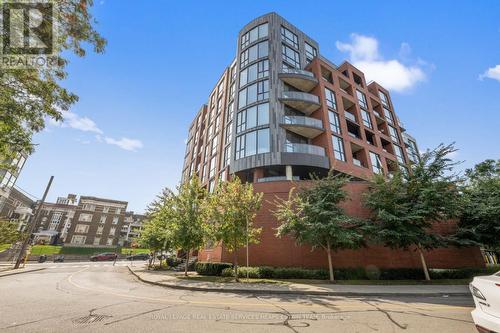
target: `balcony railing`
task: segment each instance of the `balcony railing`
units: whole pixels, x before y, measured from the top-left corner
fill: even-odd
[[[356,123],[357,123],[355,115],[347,111],[345,111],[345,117],[350,120]]]
[[[302,116],[284,116],[283,119],[283,124],[290,125],[297,125],[313,127],[318,128],[323,128],[321,120],[315,118]]]
[[[281,181],[286,181],[288,177],[284,176],[274,176],[272,177],[265,177],[257,179],[257,182],[260,183],[266,182]],[[293,175],[292,180],[300,180],[300,177],[298,176],[294,176]]]
[[[315,95],[309,93],[297,91],[283,91],[282,96],[285,99],[296,100],[317,104],[319,104],[319,97]]]
[[[322,147],[314,145],[298,143],[286,143],[285,146],[285,152],[296,153],[312,154],[313,155],[325,156],[325,149]]]
[[[300,69],[292,68],[283,68],[281,72],[283,73],[290,74],[294,74],[307,76],[311,78],[315,78],[314,74],[312,72]]]

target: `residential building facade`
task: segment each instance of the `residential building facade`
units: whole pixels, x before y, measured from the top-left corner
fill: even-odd
[[[10,166],[12,168],[6,169],[0,169],[0,211],[4,211],[4,206],[8,206],[11,204],[9,200],[10,193],[14,186],[25,163],[28,156],[26,153],[22,152],[16,155],[16,157],[11,160],[2,162]],[[9,209],[8,207],[5,209]]]
[[[310,247],[297,247],[291,239],[278,239],[274,236],[277,223],[271,212],[270,203],[277,197],[286,197],[289,190],[299,182],[308,180],[311,174],[324,177],[330,170],[352,176],[353,181],[346,187],[353,199],[346,206],[346,210],[354,216],[365,217],[370,214],[362,204],[361,197],[373,175],[380,173],[387,176],[396,171],[408,172],[409,166],[420,158],[416,140],[408,133],[396,114],[389,91],[375,82],[367,82],[363,73],[347,61],[337,66],[322,56],[317,42],[275,13],[270,13],[251,21],[239,32],[235,59],[224,71],[209,96],[207,104],[201,107],[190,126],[182,175],[183,182],[197,175],[209,191],[213,191],[217,183],[233,176],[254,184],[254,190],[264,193],[264,204],[254,223],[263,228],[260,244],[251,246],[253,265],[298,266],[309,267],[326,266],[325,256],[319,255],[319,249],[312,256]],[[349,253],[337,254],[336,262],[349,266],[373,264],[378,266],[411,267],[418,265],[418,259],[407,252],[393,251],[383,247]],[[482,259],[479,250],[442,249],[429,254],[429,261],[444,267],[481,265]],[[199,253],[202,260],[230,260],[223,246],[205,249]],[[460,258],[441,260],[441,250],[458,254]],[[351,259],[343,262],[342,256]]]
[[[125,213],[124,222],[120,231],[119,245],[127,247],[132,245],[136,239],[140,236],[146,216],[141,214],[136,214],[132,211],[130,211]]]

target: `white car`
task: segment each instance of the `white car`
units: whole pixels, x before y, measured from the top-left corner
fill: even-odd
[[[475,277],[469,286],[475,303],[476,308],[471,313],[472,316],[477,329],[481,333],[500,333],[500,272],[496,273],[496,274],[488,276],[481,276]]]

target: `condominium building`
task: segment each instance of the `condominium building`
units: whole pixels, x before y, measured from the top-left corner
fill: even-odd
[[[28,155],[24,152],[20,152],[11,160],[6,161],[2,161],[2,164],[10,165],[10,168],[6,169],[0,169],[0,211],[4,209],[4,206],[9,206],[9,199],[10,193],[13,188],[26,161]]]
[[[132,245],[135,240],[140,236],[146,216],[141,214],[136,214],[132,211],[130,211],[125,213],[124,223],[123,224],[120,232],[119,245],[128,247],[128,246]]]
[[[190,126],[182,175],[183,182],[197,175],[209,191],[213,191],[217,183],[233,176],[254,184],[255,191],[264,192],[264,204],[254,223],[263,228],[260,244],[251,246],[252,264],[284,266],[326,266],[325,256],[310,253],[310,247],[297,247],[291,239],[277,239],[274,235],[277,222],[271,213],[273,200],[277,197],[285,197],[290,189],[313,174],[324,176],[331,170],[353,176],[347,188],[353,200],[346,204],[346,211],[354,216],[366,217],[369,213],[362,203],[361,197],[373,175],[380,173],[388,176],[398,170],[408,172],[410,164],[418,160],[419,154],[416,140],[406,132],[396,113],[389,91],[376,82],[367,82],[364,73],[348,62],[337,66],[321,55],[319,43],[275,13],[270,13],[252,20],[238,33],[236,56],[220,77],[210,94],[207,103],[201,106]],[[357,251],[348,257],[338,253],[337,264],[350,266],[374,265],[412,266],[419,263],[411,254],[380,248],[368,251]],[[459,259],[441,263],[443,267],[473,265],[482,261],[480,253],[456,249],[457,253],[463,251]],[[200,252],[200,258],[207,260],[231,260],[222,246],[207,248]],[[429,257],[431,261],[440,256],[438,251]]]

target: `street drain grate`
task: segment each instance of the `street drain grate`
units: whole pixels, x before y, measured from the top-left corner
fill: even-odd
[[[75,319],[72,321],[76,324],[90,324],[100,322],[108,318],[113,316],[106,315],[94,314],[90,314],[90,315]]]

